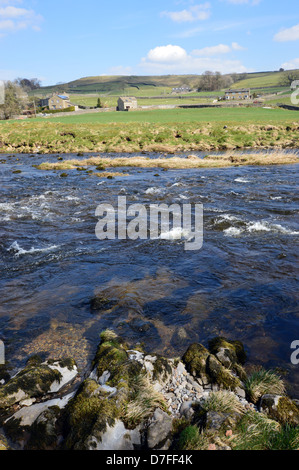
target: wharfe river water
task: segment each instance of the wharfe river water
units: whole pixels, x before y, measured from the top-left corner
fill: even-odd
[[[42,171],[31,166],[46,161],[57,161],[57,155],[0,155],[0,340],[4,342],[6,363],[13,370],[23,365],[30,355],[38,353],[45,357],[73,356],[83,375],[95,352],[101,330],[111,327],[131,344],[142,343],[147,351],[175,357],[183,353],[192,342],[208,343],[209,339],[219,335],[243,341],[248,355],[248,366],[256,364],[269,368],[278,368],[288,384],[288,393],[299,398],[299,366],[291,362],[291,343],[299,338],[298,285],[298,237],[299,233],[297,172],[299,165],[254,166],[212,169],[173,170],[129,168],[115,169],[129,174],[111,179],[97,177],[84,171],[66,170],[67,177],[61,177],[62,171]],[[165,240],[160,238],[99,240],[95,233],[97,221],[96,209],[99,204],[110,204],[116,208],[118,196],[126,196],[128,204],[202,204],[204,217],[203,246],[197,250],[185,250],[185,239]],[[65,160],[73,155],[63,155]],[[91,302],[97,295],[98,302]],[[158,155],[148,154],[151,159]]]

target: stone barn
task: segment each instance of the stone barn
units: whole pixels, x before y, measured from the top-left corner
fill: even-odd
[[[137,99],[134,97],[120,97],[118,100],[117,111],[128,111],[132,110],[137,109]]]

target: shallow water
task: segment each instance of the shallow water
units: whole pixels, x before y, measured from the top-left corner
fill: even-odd
[[[238,167],[223,169],[173,170],[124,168],[131,175],[108,180],[76,170],[66,171],[68,178],[60,178],[61,171],[39,171],[31,166],[44,161],[56,161],[58,156],[0,155],[0,257],[0,337],[5,343],[7,361],[13,369],[24,363],[30,354],[39,353],[52,357],[71,355],[76,359],[83,374],[95,352],[101,330],[107,327],[113,328],[131,343],[142,342],[148,350],[171,356],[182,354],[191,342],[199,341],[206,345],[216,334],[243,341],[248,353],[249,363],[283,369],[291,395],[299,396],[299,366],[290,364],[291,342],[299,337],[298,288],[297,282],[299,221],[298,216],[297,165],[262,167]],[[202,203],[204,207],[204,244],[200,251],[184,251],[184,240],[98,240],[95,235],[97,205],[104,202],[117,206],[117,197],[126,195],[128,203],[180,203]],[[91,310],[90,301],[98,292],[111,301],[100,311]]]

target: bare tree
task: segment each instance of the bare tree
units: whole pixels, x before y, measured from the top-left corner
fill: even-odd
[[[223,86],[223,78],[220,72],[216,72],[206,71],[201,77],[198,87],[198,91],[214,91],[219,90],[224,87]]]
[[[285,72],[280,82],[280,84],[281,86],[290,87],[293,81],[298,80],[299,80],[299,72],[295,71],[291,71],[289,72]]]
[[[234,81],[231,75],[225,75],[227,76],[223,76],[222,85],[223,88],[229,88],[233,85]]]
[[[16,84],[24,89],[25,91],[29,91],[37,89],[41,87],[41,83],[39,79],[35,78],[30,79],[24,78],[18,78],[15,80],[15,84]]]

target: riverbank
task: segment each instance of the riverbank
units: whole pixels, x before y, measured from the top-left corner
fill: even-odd
[[[260,150],[269,149],[290,149],[298,147],[299,133],[299,125],[297,121],[287,120],[256,122],[247,121],[233,122],[229,121],[223,113],[223,122],[205,121],[157,123],[139,122],[83,123],[72,123],[43,121],[1,122],[0,127],[0,153],[38,153],[49,154],[58,153],[97,152],[101,153],[106,152],[161,152],[173,153],[189,151],[202,151],[206,152],[231,150],[254,149]]]
[[[2,449],[21,450],[25,449],[36,450],[168,450],[172,451],[193,450],[294,450],[299,448],[299,402],[287,397],[283,380],[275,371],[267,371],[261,368],[246,370],[246,352],[242,343],[219,337],[210,341],[207,348],[198,343],[192,343],[181,357],[170,359],[154,354],[149,354],[137,343],[132,350],[125,341],[111,330],[105,330],[100,335],[100,342],[90,370],[85,372],[85,379],[79,379],[77,368],[73,358],[44,361],[36,355],[29,358],[26,367],[11,378],[2,365],[0,392],[0,419],[4,433],[0,431],[0,445]]]

